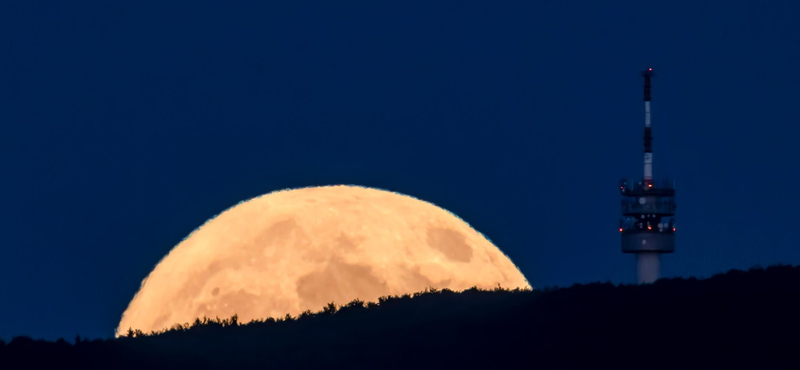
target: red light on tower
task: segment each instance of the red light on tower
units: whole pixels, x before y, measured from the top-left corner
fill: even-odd
[[[623,228],[621,226],[619,229],[619,232],[623,232]]]

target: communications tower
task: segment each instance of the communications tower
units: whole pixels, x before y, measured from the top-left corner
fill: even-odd
[[[622,253],[634,253],[636,257],[638,284],[651,283],[657,280],[660,274],[660,254],[675,252],[675,192],[674,183],[665,178],[659,182],[654,182],[650,108],[652,67],[642,72],[644,83],[645,124],[644,131],[644,171],[642,180],[629,185],[627,180],[623,178],[620,184],[622,217],[620,227]]]

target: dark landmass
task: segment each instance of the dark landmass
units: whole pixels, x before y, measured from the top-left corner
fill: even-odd
[[[321,312],[241,324],[235,318],[196,321],[159,333],[130,332],[126,338],[46,342],[21,336],[0,345],[0,369],[30,368],[79,369],[100,368],[150,369],[154,368],[221,369],[260,368],[384,369],[389,368],[588,368],[795,368],[800,348],[800,267],[775,266],[764,269],[735,270],[706,279],[663,279],[647,286],[616,286],[607,282],[533,291],[497,289],[489,292],[473,289],[458,293],[446,290],[383,298],[377,303],[352,302],[341,307],[330,305]]]

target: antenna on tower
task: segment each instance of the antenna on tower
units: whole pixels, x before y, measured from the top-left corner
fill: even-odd
[[[644,92],[645,114],[644,143],[644,172],[643,181],[646,187],[653,187],[653,165],[652,144],[651,121],[650,107],[651,93],[651,77],[653,76],[653,72],[652,68],[649,68],[642,72],[644,79]]]

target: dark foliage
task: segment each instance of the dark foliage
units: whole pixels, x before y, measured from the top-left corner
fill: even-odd
[[[458,293],[447,290],[430,290],[417,294],[381,298],[377,304],[354,301],[341,306],[330,304],[317,313],[305,312],[296,317],[270,318],[241,324],[236,316],[226,319],[199,319],[156,334],[130,330],[124,338],[88,341],[77,337],[73,345],[61,339],[53,343],[19,336],[6,344],[0,342],[0,368],[162,368],[263,368],[323,368],[327,369],[386,368],[489,368],[512,367],[549,368],[761,368],[794,367],[800,332],[800,267],[774,266],[766,269],[736,270],[707,279],[663,279],[646,286],[615,286],[607,282],[533,291],[496,289],[488,291],[471,289]]]

